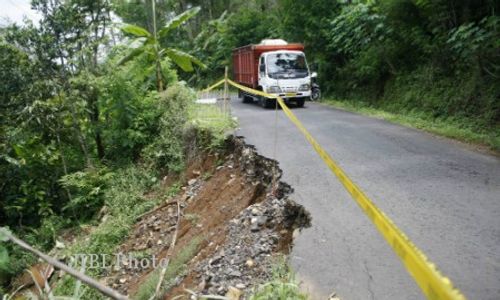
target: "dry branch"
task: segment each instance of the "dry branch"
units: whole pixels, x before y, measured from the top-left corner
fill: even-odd
[[[113,299],[122,300],[128,300],[128,297],[123,295],[116,291],[100,283],[94,279],[72,268],[52,257],[43,253],[40,251],[32,247],[28,244],[22,240],[16,237],[6,230],[2,230],[1,233],[7,237],[7,239],[11,241],[25,250],[31,252],[51,265],[65,272],[91,287],[98,290],[103,294]]]
[[[177,201],[176,200],[177,206],[177,219],[175,227],[175,231],[169,248],[167,252],[166,259],[166,263],[164,267],[162,268],[159,280],[156,287],[155,292],[151,298],[148,300],[152,300],[156,298],[157,298],[160,292],[161,286],[165,277],[168,266],[169,266],[170,258],[173,252],[176,243],[179,227],[181,217],[180,206],[179,202]]]

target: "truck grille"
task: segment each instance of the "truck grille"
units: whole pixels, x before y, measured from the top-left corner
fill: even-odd
[[[282,90],[284,92],[296,92],[297,90],[297,88],[295,87],[283,87]]]

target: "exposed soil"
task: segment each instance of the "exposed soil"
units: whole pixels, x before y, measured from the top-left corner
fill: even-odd
[[[245,145],[242,139],[234,138],[228,142],[226,154],[206,154],[194,156],[185,173],[185,183],[180,194],[141,217],[125,243],[120,246],[118,252],[138,258],[151,258],[154,254],[156,261],[166,257],[174,234],[177,217],[177,202],[181,207],[181,215],[176,245],[170,252],[172,261],[196,239],[201,240],[194,254],[174,280],[173,287],[166,291],[164,299],[171,299],[176,296],[187,295],[186,289],[201,294],[212,294],[225,295],[229,289],[236,289],[244,295],[258,284],[271,278],[271,272],[277,256],[287,254],[292,246],[292,236],[294,229],[309,225],[309,217],[302,207],[289,200],[286,196],[292,191],[289,186],[278,181],[281,174],[276,162],[258,155],[252,147]],[[133,260],[125,260],[121,266],[115,266],[110,273],[102,281],[123,293],[134,297],[154,270],[153,266],[142,266]]]
[[[116,252],[120,259],[113,258],[111,266],[105,269],[101,282],[134,299],[149,282],[153,282],[154,286],[149,285],[147,292],[151,295],[157,282],[150,279],[161,270],[160,260],[170,258],[169,270],[179,271],[167,278],[162,294],[164,299],[187,299],[195,295],[225,295],[230,291],[233,299],[245,299],[249,291],[259,284],[270,279],[277,260],[287,254],[292,246],[294,230],[309,226],[310,217],[303,208],[287,198],[292,191],[291,187],[279,181],[281,174],[276,162],[258,155],[253,147],[246,145],[241,138],[229,138],[225,151],[199,154],[194,148],[189,151],[190,162],[186,172],[179,177],[185,179],[181,192],[140,217],[124,243],[119,246]],[[178,178],[164,176],[162,193],[166,193]],[[166,195],[145,195],[147,199]],[[176,241],[174,248],[169,249],[175,235]],[[184,257],[183,265],[179,264],[179,257]],[[185,254],[189,250],[189,257]]]

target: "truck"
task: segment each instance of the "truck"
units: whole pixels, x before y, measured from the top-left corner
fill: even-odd
[[[234,49],[232,54],[233,70],[233,76],[235,81],[240,84],[247,87],[268,93],[274,96],[279,96],[284,99],[286,103],[294,102],[298,107],[303,107],[306,99],[310,98],[311,94],[311,78],[316,77],[316,73],[310,73],[304,52],[304,45],[299,43],[289,43],[280,39],[267,39],[258,44],[252,44]],[[240,90],[239,95],[243,102],[257,101],[265,108],[270,108],[275,106],[275,98],[271,98],[259,96]]]

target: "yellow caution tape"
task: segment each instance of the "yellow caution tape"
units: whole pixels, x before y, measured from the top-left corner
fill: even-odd
[[[257,95],[273,99],[275,99],[278,97],[273,95],[247,87],[239,84],[229,79],[227,79],[228,83],[232,85],[241,90],[248,92],[248,93]]]
[[[374,224],[379,231],[400,258],[408,271],[412,276],[428,299],[447,299],[466,300],[465,296],[461,294],[460,290],[454,288],[452,282],[446,277],[440,274],[436,267],[409,239],[363,192],[346,174],[341,168],[319,144],[311,135],[297,118],[286,105],[282,98],[246,87],[236,83],[228,79],[228,83],[246,92],[277,100],[287,117],[295,124],[322,159],[339,180],[359,206]]]
[[[221,80],[209,87],[199,92],[204,93],[208,92],[217,87],[225,82],[225,79],[221,79]]]

